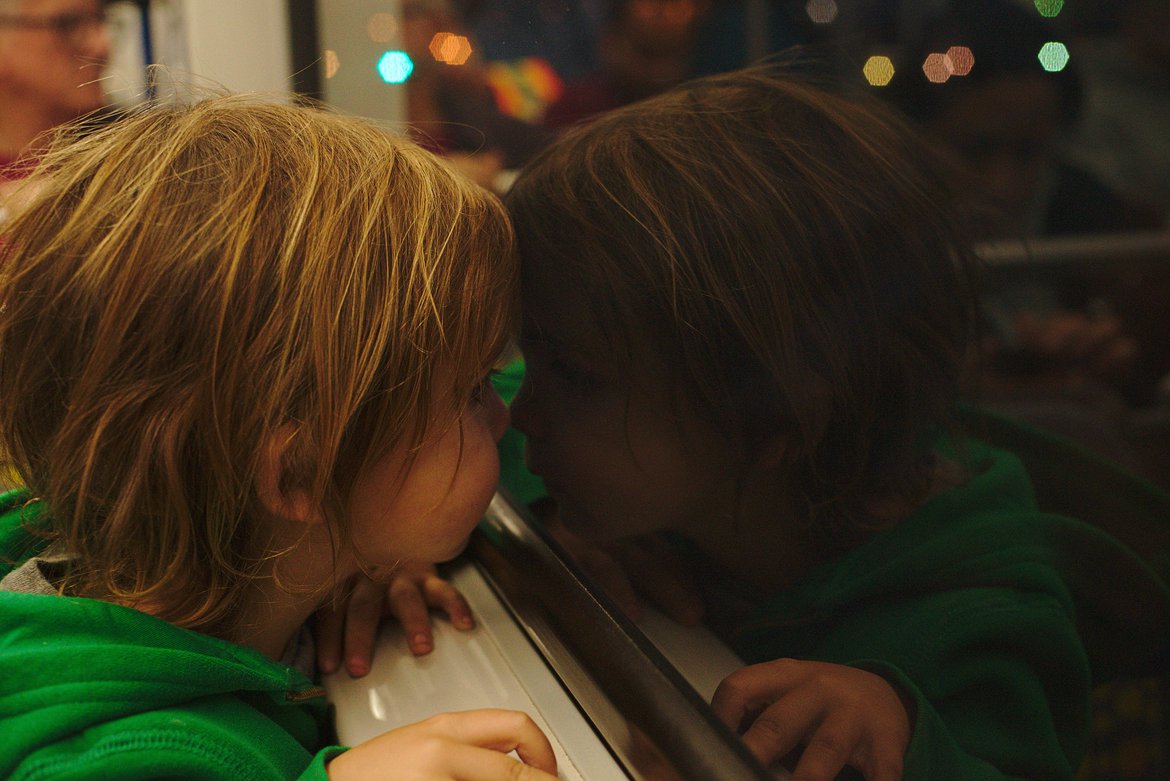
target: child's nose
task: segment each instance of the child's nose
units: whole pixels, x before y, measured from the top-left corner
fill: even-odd
[[[512,426],[528,437],[534,436],[535,413],[532,399],[533,395],[530,380],[526,377],[510,406]]]
[[[484,411],[490,432],[496,442],[500,441],[510,424],[511,420],[511,415],[508,408],[494,389],[489,389],[485,394],[485,398],[483,403]]]
[[[80,50],[90,62],[105,66],[111,57],[111,41],[109,23],[105,20],[100,20],[95,23],[87,26],[80,31],[77,43]]]

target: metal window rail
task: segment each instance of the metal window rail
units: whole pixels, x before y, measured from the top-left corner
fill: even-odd
[[[976,254],[990,270],[1006,270],[1019,267],[1077,267],[1100,264],[1106,265],[1159,262],[1170,264],[1170,231],[1162,232],[1139,232],[1123,234],[1092,234],[1064,237],[1051,237],[1021,240],[988,242],[976,246]]]
[[[529,514],[498,493],[470,544],[474,562],[632,779],[651,781],[775,781],[776,776],[755,760],[738,737],[717,720],[707,704],[652,644],[585,575],[571,566],[565,552]]]

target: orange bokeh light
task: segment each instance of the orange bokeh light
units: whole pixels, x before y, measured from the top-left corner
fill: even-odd
[[[435,60],[451,65],[462,65],[469,59],[472,53],[472,48],[469,40],[466,36],[458,35],[448,32],[438,32],[432,39],[429,45],[429,50]]]
[[[945,54],[950,63],[952,75],[959,76],[964,76],[969,74],[975,62],[974,55],[970,48],[963,46],[951,46]]]
[[[952,66],[946,54],[942,53],[931,53],[926,58],[923,64],[922,68],[925,75],[928,80],[933,83],[943,83],[947,81],[953,73]]]

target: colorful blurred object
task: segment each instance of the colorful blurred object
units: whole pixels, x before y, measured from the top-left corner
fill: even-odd
[[[540,121],[546,107],[560,97],[563,91],[563,81],[545,58],[533,56],[515,60],[490,62],[487,67],[487,80],[495,96],[497,106],[502,113],[527,121],[535,123]]]

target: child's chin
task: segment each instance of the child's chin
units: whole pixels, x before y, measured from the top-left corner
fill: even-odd
[[[461,554],[468,546],[470,539],[470,532],[468,535],[455,545],[451,549],[450,553],[438,559],[436,563],[442,563],[455,558]]]

